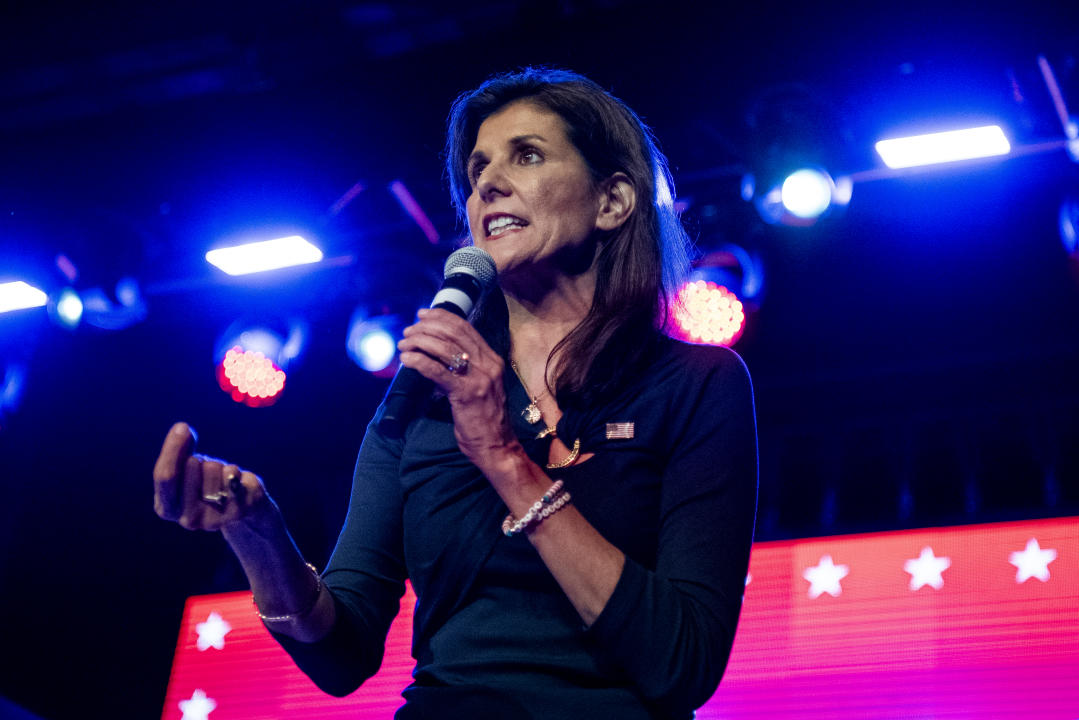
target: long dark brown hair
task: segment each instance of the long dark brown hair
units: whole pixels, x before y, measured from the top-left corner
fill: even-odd
[[[673,207],[673,185],[665,158],[658,149],[650,130],[630,108],[588,78],[566,70],[532,67],[494,76],[475,89],[458,97],[449,114],[446,149],[446,168],[453,202],[461,221],[467,224],[466,202],[471,190],[466,164],[484,120],[512,102],[525,100],[562,117],[569,140],[583,157],[595,185],[620,171],[628,177],[639,199],[631,216],[616,230],[603,238],[596,261],[596,289],[592,307],[582,322],[555,347],[548,359],[556,368],[554,394],[560,403],[588,403],[616,389],[627,372],[635,372],[648,358],[666,321],[667,299],[688,266],[688,240]],[[497,351],[509,354],[504,298],[495,291],[482,303],[477,323]]]

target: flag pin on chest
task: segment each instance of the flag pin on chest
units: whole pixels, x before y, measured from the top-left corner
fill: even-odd
[[[606,423],[606,439],[632,439],[634,436],[634,422],[621,422],[619,423]]]

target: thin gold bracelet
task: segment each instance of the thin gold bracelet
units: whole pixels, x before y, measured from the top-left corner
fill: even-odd
[[[306,607],[299,611],[282,615],[264,615],[258,607],[257,602],[252,598],[257,615],[263,622],[270,623],[292,622],[308,615],[316,606],[320,597],[323,585],[322,579],[314,565],[308,562],[306,565],[315,577],[316,583],[315,591],[312,599]]]

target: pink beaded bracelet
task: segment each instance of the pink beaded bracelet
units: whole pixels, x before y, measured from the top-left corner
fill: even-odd
[[[533,504],[522,518],[516,520],[511,513],[507,515],[502,524],[502,531],[508,538],[518,534],[532,525],[537,525],[545,519],[562,508],[572,499],[568,492],[562,492],[563,480],[557,480],[540,499]]]

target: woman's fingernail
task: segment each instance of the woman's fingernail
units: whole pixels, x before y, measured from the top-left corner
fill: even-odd
[[[417,311],[417,317],[421,318],[425,316],[429,313],[429,308],[422,308]]]

